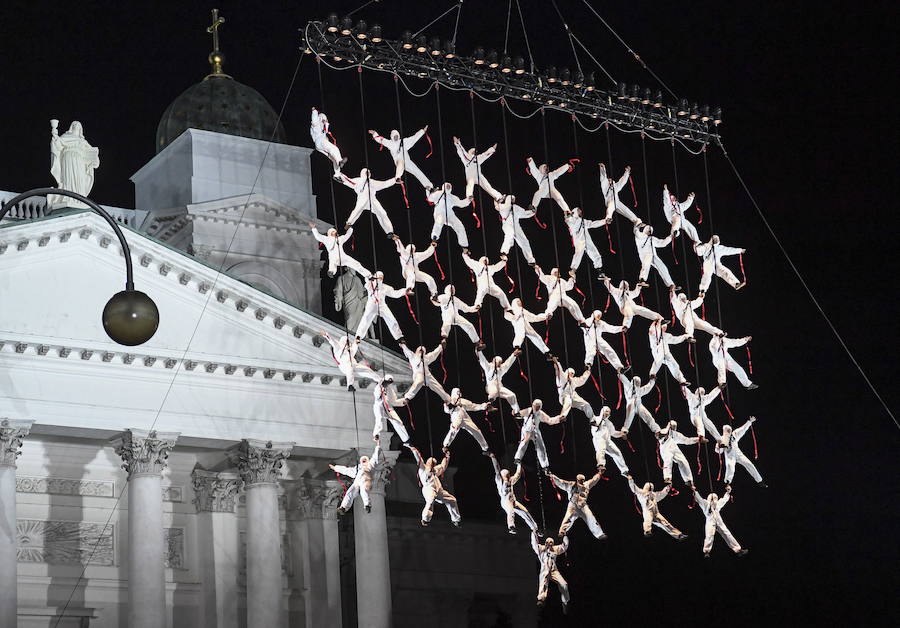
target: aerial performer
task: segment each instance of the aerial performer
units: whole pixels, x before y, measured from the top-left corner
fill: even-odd
[[[608,278],[604,280],[604,284],[623,316],[623,321],[622,325],[626,330],[630,328],[632,320],[635,315],[645,318],[651,321],[657,320],[661,315],[646,307],[638,304],[635,299],[639,297],[642,288],[639,284],[635,289],[631,290],[627,281],[622,280],[618,287],[614,287]]]
[[[320,330],[320,334],[329,342],[339,370],[346,379],[348,391],[355,391],[355,381],[357,376],[365,378],[377,383],[381,380],[381,376],[367,365],[358,361],[356,357],[359,350],[360,338],[345,334],[336,340],[329,335],[326,330]]]
[[[509,309],[505,310],[504,317],[506,320],[510,321],[514,331],[513,348],[522,350],[521,349],[526,336],[540,352],[551,358],[552,354],[549,353],[549,349],[541,337],[530,324],[534,322],[543,322],[547,320],[546,314],[535,314],[525,309],[520,298],[514,298],[511,303]]]
[[[431,239],[436,242],[447,225],[456,233],[458,243],[464,250],[468,250],[468,238],[463,223],[453,210],[470,206],[474,200],[471,196],[461,199],[452,193],[452,184],[444,183],[441,187],[430,192],[426,196],[428,202],[434,206],[433,215],[434,224],[431,233]]]
[[[666,185],[664,185],[663,192],[663,209],[667,220],[671,226],[671,234],[673,238],[677,238],[682,231],[696,244],[700,242],[696,227],[686,219],[684,215],[693,203],[695,196],[693,192],[688,195],[687,199],[683,202],[679,202],[674,194],[670,193]]]
[[[670,233],[664,240],[652,235],[653,229],[651,225],[634,226],[634,236],[641,267],[637,286],[648,287],[647,281],[651,267],[655,268],[660,277],[667,287],[675,285],[665,264],[656,252],[656,248],[663,248],[669,245],[672,237]]]
[[[699,288],[701,294],[706,292],[711,283],[713,274],[717,275],[736,290],[739,290],[746,285],[746,281],[740,281],[721,261],[723,257],[733,255],[740,255],[746,252],[746,249],[726,246],[720,244],[719,235],[713,235],[709,242],[701,244],[695,244],[694,249],[702,263],[702,273]]]
[[[653,360],[650,371],[650,377],[655,378],[657,373],[664,363],[673,377],[682,387],[690,384],[684,376],[678,363],[670,351],[670,346],[682,343],[691,337],[687,334],[675,336],[667,332],[668,320],[660,318],[650,324],[648,331],[648,337]]]
[[[709,421],[706,411],[706,407],[710,405],[722,393],[722,387],[717,387],[707,393],[704,387],[698,387],[694,392],[684,389],[685,397],[688,407],[691,422],[695,428],[698,436],[701,440],[705,440],[705,426]]]
[[[601,188],[604,198],[604,204],[608,206],[612,202],[616,210],[635,225],[643,224],[642,222],[626,204],[619,199],[619,193],[629,181],[631,170],[630,166],[626,166],[624,173],[617,181],[612,181],[608,176],[605,165],[600,162],[599,167]]]
[[[592,534],[599,540],[604,540],[608,537],[603,531],[592,512],[587,502],[590,491],[601,479],[601,474],[599,470],[590,480],[586,480],[584,474],[578,474],[574,481],[563,480],[551,472],[546,473],[554,485],[565,491],[569,499],[566,511],[559,529],[558,536],[566,537],[573,524],[579,519],[584,520]]]
[[[568,210],[564,210],[564,218],[574,245],[574,254],[570,267],[571,271],[577,271],[580,266],[583,256],[586,252],[595,270],[599,272],[599,277],[601,281],[607,277],[602,271],[603,262],[600,253],[592,239],[588,230],[609,224],[615,205],[609,204],[605,218],[595,220],[584,219],[582,209],[578,207]]]
[[[516,348],[505,361],[501,356],[494,356],[489,363],[480,349],[476,354],[484,374],[488,401],[493,401],[501,398],[507,401],[514,413],[518,413],[520,409],[517,400],[515,393],[503,385],[502,379],[512,366],[521,350]]]
[[[314,238],[324,246],[328,256],[328,269],[327,273],[329,277],[334,277],[339,267],[346,267],[358,273],[364,280],[372,275],[361,263],[344,251],[343,246],[351,238],[353,231],[352,227],[344,234],[339,236],[337,230],[330,227],[324,236],[317,229],[315,223],[308,223]]]
[[[467,150],[464,149],[459,138],[454,136],[453,143],[465,170],[466,184],[466,197],[473,197],[474,189],[475,185],[480,186],[492,199],[497,200],[502,195],[489,182],[485,177],[482,169],[483,163],[493,155],[497,147],[496,143],[492,146],[481,153],[477,155],[474,147]]]
[[[626,434],[622,431],[616,430],[610,418],[611,410],[609,406],[604,405],[599,414],[590,419],[590,430],[597,463],[598,472],[601,476],[605,472],[607,454],[611,457],[622,474],[627,476],[629,470],[620,449],[611,439],[616,438],[625,438]]]
[[[602,320],[602,314],[601,310],[595,310],[580,323],[583,336],[585,352],[585,367],[590,370],[598,352],[616,369],[617,373],[622,373],[627,370],[611,345],[601,335],[605,333],[620,333],[626,328],[622,325],[611,325]]]
[[[697,314],[696,310],[702,307],[704,299],[703,293],[693,300],[689,300],[684,292],[676,294],[675,286],[670,286],[670,301],[672,309],[676,317],[689,337],[689,342],[695,342],[694,330],[697,329],[713,335],[725,333],[722,330],[714,326]]]
[[[476,289],[476,296],[474,302],[474,306],[478,307],[482,306],[484,298],[488,294],[495,297],[506,310],[509,306],[509,302],[505,293],[495,282],[493,276],[506,267],[506,261],[502,260],[494,264],[490,264],[488,257],[484,256],[475,261],[470,256],[467,251],[463,251],[462,255],[464,263],[471,270],[475,277]]]
[[[418,476],[425,502],[421,517],[421,526],[428,526],[433,516],[433,506],[435,502],[442,504],[447,508],[452,524],[457,527],[461,524],[461,517],[456,498],[442,487],[441,478],[448,468],[450,456],[449,449],[444,449],[444,458],[439,465],[433,456],[425,460],[417,448],[408,443],[403,444],[412,451],[418,466]]]
[[[365,309],[356,332],[357,339],[364,337],[376,318],[380,317],[383,321],[394,339],[400,341],[403,337],[402,332],[396,319],[388,307],[386,299],[403,297],[408,293],[405,288],[394,288],[384,283],[384,275],[382,271],[378,271],[365,282],[367,297]]]
[[[488,408],[489,402],[475,403],[463,398],[459,388],[453,388],[448,399],[444,404],[444,412],[450,415],[450,426],[448,432],[443,441],[442,447],[446,450],[452,443],[461,429],[465,430],[472,436],[481,448],[484,455],[488,455],[489,451],[488,445],[480,429],[469,415],[467,411],[482,411]]]
[[[645,536],[651,536],[653,524],[658,526],[675,539],[683,540],[688,537],[668,522],[666,518],[659,512],[658,502],[663,500],[670,493],[671,484],[666,484],[662,490],[654,492],[654,485],[648,481],[642,488],[637,488],[630,474],[626,474],[630,488],[640,504],[643,522],[642,523],[643,531]]]
[[[516,534],[515,515],[519,516],[534,534],[537,529],[537,524],[525,506],[516,499],[514,487],[523,474],[521,464],[517,464],[515,473],[511,475],[508,469],[501,469],[495,455],[491,452],[490,457],[495,473],[495,483],[499,498],[501,507],[506,514],[507,525],[509,534]]]
[[[731,357],[728,351],[733,348],[746,345],[752,339],[751,335],[736,339],[727,338],[724,334],[713,335],[709,343],[709,349],[714,367],[717,369],[717,378],[719,385],[725,385],[728,371],[732,372],[746,389],[755,389],[759,386],[752,382],[743,367]]]
[[[533,265],[535,260],[530,243],[519,222],[523,219],[535,217],[535,209],[525,209],[515,203],[516,197],[512,195],[503,195],[493,203],[500,216],[502,230],[504,237],[500,249],[500,257],[505,261],[514,243],[518,245],[527,263]]]
[[[394,406],[406,405],[407,401],[403,398],[399,397],[392,376],[387,376],[376,384],[373,393],[374,400],[373,405],[373,412],[375,419],[373,430],[373,438],[378,442],[381,432],[385,431],[386,422],[390,422],[401,441],[405,443],[409,440],[409,435],[400,417],[394,409]]]
[[[437,286],[432,276],[420,270],[419,264],[431,257],[437,242],[432,241],[425,251],[417,252],[414,243],[404,246],[398,235],[393,237],[399,257],[407,294],[412,293],[417,282],[425,283],[432,297],[437,295]]]
[[[455,295],[455,288],[452,284],[448,284],[442,293],[431,299],[432,303],[440,309],[442,322],[440,333],[443,340],[447,338],[452,326],[458,326],[479,349],[484,346],[473,324],[462,316],[462,313],[475,313],[481,308],[468,305]]]
[[[567,293],[575,288],[575,279],[574,272],[570,272],[568,279],[563,279],[558,268],[552,268],[549,274],[544,274],[540,266],[536,264],[534,270],[539,280],[545,287],[548,295],[546,308],[544,314],[549,319],[560,305],[567,309],[578,322],[583,321],[584,317],[578,305]]]
[[[410,351],[405,343],[400,343],[401,348],[409,363],[413,378],[410,386],[404,395],[407,402],[414,398],[423,385],[426,386],[434,392],[445,402],[449,400],[449,396],[441,384],[432,374],[430,370],[430,365],[439,358],[444,348],[444,341],[430,352],[426,352],[426,347],[420,346],[414,351]]]
[[[545,604],[551,579],[556,583],[561,597],[563,612],[565,613],[570,599],[568,585],[565,579],[560,572],[556,564],[558,556],[566,552],[568,548],[568,537],[563,537],[562,543],[558,545],[554,544],[553,538],[547,537],[542,545],[538,543],[539,537],[534,532],[531,537],[532,548],[538,558],[540,565],[538,584],[537,604],[539,608]]]
[[[733,430],[731,426],[727,424],[723,425],[721,434],[716,428],[712,421],[706,418],[706,426],[715,439],[715,452],[725,457],[725,472],[724,481],[727,486],[731,484],[737,464],[743,466],[755,481],[762,487],[766,486],[754,463],[740,449],[738,443],[756,420],[755,416],[750,416],[748,421],[740,427]]]
[[[347,163],[347,158],[343,157],[337,145],[330,140],[330,126],[327,116],[313,107],[311,119],[310,134],[314,143],[315,149],[326,157],[332,162],[333,170],[333,178],[337,180],[341,179],[341,168]]]
[[[364,211],[368,210],[375,216],[384,232],[391,239],[394,234],[393,226],[386,211],[376,196],[378,192],[394,185],[395,179],[381,180],[372,180],[370,170],[363,167],[358,178],[352,178],[341,173],[339,181],[356,193],[357,197],[354,207],[344,227],[345,232],[351,227]]]
[[[741,547],[726,525],[721,515],[721,511],[730,499],[731,486],[727,485],[725,494],[720,499],[716,493],[710,493],[705,500],[694,490],[694,496],[705,518],[705,537],[703,545],[703,553],[705,558],[709,558],[716,532],[723,538],[733,552],[739,556],[745,555],[750,550]]]
[[[539,167],[535,165],[533,158],[529,157],[526,160],[529,173],[538,185],[538,189],[534,194],[529,209],[536,209],[542,199],[550,198],[555,201],[564,212],[569,211],[569,207],[559,191],[556,189],[555,182],[559,177],[566,173],[574,170],[574,166],[572,162],[563,165],[552,171],[550,171],[547,164],[541,164]]]
[[[566,415],[562,414],[551,417],[542,410],[542,403],[541,399],[535,399],[528,408],[521,410],[519,414],[523,419],[518,446],[514,456],[514,461],[519,465],[527,449],[529,442],[533,441],[539,464],[545,472],[549,469],[549,461],[540,429],[540,424],[556,425],[566,420]]]
[[[329,468],[339,474],[353,478],[353,482],[346,490],[337,512],[341,515],[346,514],[353,505],[355,498],[359,495],[367,512],[371,512],[369,492],[373,482],[372,474],[377,464],[383,462],[384,458],[380,443],[376,443],[372,456],[361,456],[358,465],[351,467],[340,465],[329,464]]]
[[[660,455],[662,459],[664,481],[667,485],[672,483],[672,470],[673,462],[677,464],[682,480],[694,491],[694,484],[690,466],[679,445],[686,444],[694,444],[699,442],[699,437],[687,437],[678,432],[676,421],[672,420],[667,426],[658,432],[657,436],[660,441]]]
[[[554,367],[556,385],[562,414],[567,415],[572,407],[582,411],[590,420],[594,415],[591,405],[578,394],[577,389],[585,384],[590,376],[590,369],[586,368],[580,376],[576,376],[573,368],[563,369],[560,365],[558,359],[553,358],[552,362]]]
[[[387,148],[393,159],[396,167],[395,178],[397,183],[401,183],[403,173],[407,172],[416,178],[428,193],[434,188],[432,183],[411,158],[409,151],[427,131],[427,125],[407,138],[402,138],[397,130],[392,130],[388,139],[371,130],[369,132],[375,142]]]
[[[642,398],[648,394],[656,384],[652,378],[647,384],[643,385],[640,376],[635,376],[630,379],[620,372],[618,376],[621,383],[626,402],[626,418],[623,425],[622,431],[626,436],[636,413],[654,434],[661,430],[653,416],[643,403]]]

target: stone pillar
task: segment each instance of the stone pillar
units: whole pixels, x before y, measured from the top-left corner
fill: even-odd
[[[128,591],[129,599],[128,624],[130,628],[165,628],[167,624],[165,585],[165,558],[161,475],[167,464],[168,453],[174,446],[180,433],[167,433],[137,429],[129,429],[113,441],[116,453],[123,459],[123,467],[128,473]]]
[[[239,474],[244,483],[246,498],[246,571],[247,593],[247,627],[263,626],[275,628],[284,625],[282,584],[281,543],[277,480],[284,460],[291,455],[293,443],[285,442],[277,443],[246,439],[226,452],[230,460],[238,469]]]
[[[291,529],[293,550],[296,557],[295,565],[302,565],[302,576],[306,625],[327,628],[340,628],[342,624],[339,542],[336,510],[343,496],[343,488],[338,481],[307,478],[302,478],[295,483],[292,497],[296,500],[296,507],[292,510],[300,517],[300,521],[292,521]]]
[[[388,481],[388,476],[396,461],[399,452],[386,451],[385,461],[377,465],[373,471],[373,484],[370,490],[371,512],[367,513],[358,497],[353,508],[355,542],[358,627],[363,628],[390,628],[392,621],[391,587],[385,503],[385,488]]]
[[[234,628],[238,626],[237,585],[239,544],[237,518],[235,514],[236,498],[241,480],[236,473],[207,471],[197,466],[192,473],[192,483],[195,495],[194,502],[197,509],[198,541],[198,553],[201,557],[201,566],[203,593],[203,626],[210,628]]]
[[[5,418],[0,421],[0,628],[14,628],[17,624],[17,536],[16,513],[16,459],[20,454],[22,440],[29,432],[33,423],[29,420],[14,420]]]

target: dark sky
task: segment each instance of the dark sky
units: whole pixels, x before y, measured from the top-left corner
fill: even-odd
[[[702,518],[683,493],[662,503],[668,518],[692,536],[685,545],[661,537],[644,540],[625,485],[615,474],[595,490],[591,505],[611,539],[601,546],[577,523],[566,572],[573,590],[572,625],[595,625],[589,620],[664,625],[733,620],[733,625],[837,623],[842,619],[868,625],[896,623],[898,483],[895,471],[900,434],[838,344],[759,219],[718,148],[709,152],[709,195],[701,157],[675,151],[679,191],[695,191],[706,216],[700,234],[708,238],[710,218],[725,243],[745,247],[749,287],[737,294],[720,282],[722,322],[715,288],[709,295],[707,313],[735,336],[753,334],[754,392],[730,387],[731,407],[741,423],[750,414],[758,415],[759,467],[771,487],[762,491],[739,469],[726,521],[752,554],[736,561],[717,539],[712,561],[701,558]],[[895,214],[896,118],[886,93],[896,69],[892,4],[873,2],[843,7],[794,3],[637,3],[603,2],[603,16],[677,94],[724,108],[728,119],[721,129],[727,148],[799,270],[892,411],[897,409],[897,249],[889,217]],[[156,125],[168,102],[207,73],[209,12],[195,4],[79,3],[77,8],[7,1],[0,12],[4,28],[0,189],[17,191],[48,184],[47,128],[49,118],[80,119],[103,161],[92,196],[100,202],[128,207],[134,202],[129,176],[152,156]],[[309,20],[356,7],[343,1],[311,14],[302,3],[221,3],[226,72],[259,90],[278,110],[297,60],[297,30]],[[364,73],[366,120],[362,121],[356,72],[324,72],[325,102],[321,103],[318,78],[308,57],[285,108],[284,123],[292,143],[308,145],[308,107],[325,107],[354,173],[365,164],[364,129],[388,130],[398,124],[392,81]],[[506,161],[509,157],[513,193],[527,199],[533,187],[522,171],[524,156],[544,157],[542,124],[509,120],[508,153],[498,106],[475,102],[478,145],[502,144],[488,169],[496,186],[507,190]],[[661,184],[676,185],[669,144],[647,142],[645,168],[638,136],[610,133],[613,170],[632,165],[640,214],[663,226],[658,197]],[[617,79],[656,88],[655,84],[580,2],[559,2],[575,33]],[[464,434],[453,444],[463,516],[500,520],[487,464]],[[580,169],[560,180],[560,188],[573,205],[583,201],[588,216],[598,217],[596,161],[609,161],[605,134],[578,133]],[[523,3],[537,65],[575,66],[552,4]],[[465,3],[457,48],[502,47],[507,3]],[[559,428],[545,429],[555,471],[564,476],[591,471],[592,455],[584,418],[573,411],[561,454]],[[359,15],[383,26],[388,37],[423,26],[446,7],[405,1],[374,4]],[[461,187],[461,168],[448,146],[451,135],[473,142],[470,102],[466,95],[442,94],[446,179]],[[470,399],[483,399],[468,339],[450,340],[447,386],[460,382]],[[618,218],[622,239],[612,229],[617,256],[608,254],[602,231],[595,237],[611,276],[633,280],[638,267],[626,221]],[[366,217],[356,237],[359,257],[384,268],[396,285],[399,275],[390,247],[376,228],[374,256]],[[547,113],[548,155],[552,166],[574,156],[572,124],[565,116]],[[435,99],[400,95],[405,130],[429,124],[437,147],[439,128]],[[525,226],[546,269],[572,253],[558,214],[558,241],[532,223]],[[660,482],[646,430],[641,441],[636,423],[627,457],[637,478]],[[444,236],[438,253],[468,301],[474,292],[459,262],[455,238]],[[426,244],[431,215],[413,181],[409,221],[416,244]],[[555,410],[550,368],[529,348],[534,389]],[[637,320],[628,342],[638,374],[647,373],[645,323]],[[512,333],[484,316],[488,352],[507,353]],[[677,245],[678,266],[664,253],[675,278],[697,287],[698,269]],[[333,216],[324,163],[316,157],[315,182],[323,220]],[[684,400],[662,387],[661,421],[671,414],[687,425]],[[392,190],[383,197],[403,239],[410,237],[401,200]],[[516,429],[505,408],[502,428],[493,414],[492,448],[503,453],[503,432],[514,441]],[[697,345],[701,382],[709,388],[715,381],[703,335]],[[601,309],[606,295],[582,266],[578,284]],[[417,398],[417,446],[429,448],[424,397]],[[487,249],[495,259],[500,225],[487,209]],[[523,297],[532,310],[544,306],[533,297],[535,282],[523,265]],[[389,159],[367,147],[376,178],[390,176]],[[438,340],[432,308],[423,302],[425,343]],[[428,408],[436,442],[447,426],[439,404]],[[547,525],[558,520],[562,510],[544,484]],[[550,332],[555,353],[566,356],[559,313]],[[533,454],[528,454],[531,510],[539,512]],[[510,31],[510,51],[526,52],[515,12]],[[569,363],[576,366],[583,354],[567,320]],[[561,626],[555,591],[541,625]],[[419,163],[436,181],[441,179],[440,154]],[[401,301],[394,309],[411,339],[415,328]],[[525,403],[529,386],[512,371],[508,381]],[[337,195],[339,220],[345,218],[352,200],[343,189]],[[484,250],[481,233],[465,218],[476,255]],[[445,19],[427,32],[446,37],[454,24]],[[647,305],[656,306],[658,280],[652,273]],[[603,365],[604,386],[613,391],[612,370]],[[710,407],[718,424],[726,417],[719,402]],[[706,468],[697,476],[702,492],[710,488]],[[547,203],[540,212],[546,222],[555,210]],[[676,353],[693,381],[683,348]],[[599,407],[595,392],[587,385],[583,393]]]

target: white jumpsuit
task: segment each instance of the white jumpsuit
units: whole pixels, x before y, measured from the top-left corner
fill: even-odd
[[[508,480],[504,481],[499,464],[495,456],[491,456],[492,463],[495,471],[495,484],[502,508],[506,515],[507,528],[512,531],[515,529],[515,515],[519,515],[533,533],[537,528],[537,524],[525,506],[517,500],[514,490],[515,485],[522,475],[521,465],[517,465],[516,472],[508,477]]]
[[[614,203],[615,210],[625,217],[631,222],[636,225],[642,222],[626,204],[620,200],[618,195],[628,182],[631,171],[630,167],[626,167],[624,173],[620,179],[614,182],[610,180],[606,171],[605,164],[599,164],[601,189],[604,197],[604,205],[608,206],[610,202]]]
[[[514,348],[521,348],[526,336],[540,352],[545,354],[550,351],[542,338],[534,329],[531,324],[533,322],[542,322],[546,321],[546,314],[537,315],[532,313],[524,308],[519,299],[514,299],[509,308],[504,313],[504,318],[512,323],[514,334],[514,338],[512,343]]]
[[[472,342],[477,344],[481,341],[473,324],[462,316],[462,313],[476,313],[478,309],[465,303],[451,292],[452,285],[448,285],[443,293],[431,300],[440,309],[442,322],[440,333],[442,338],[447,338],[452,326],[456,325],[467,335]]]
[[[560,305],[567,309],[578,322],[582,321],[584,316],[578,305],[567,293],[575,288],[575,278],[571,276],[567,279],[551,274],[543,274],[540,267],[536,266],[535,271],[539,280],[545,287],[547,291],[547,305],[544,313],[549,319]]]
[[[670,493],[670,485],[666,485],[661,491],[655,491],[644,488],[637,488],[632,478],[628,478],[629,486],[636,497],[640,505],[642,513],[642,527],[645,534],[650,535],[653,524],[658,526],[671,536],[677,538],[683,537],[681,531],[676,528],[671,524],[667,520],[659,511],[658,506],[658,502],[665,498]]]
[[[373,438],[379,436],[385,429],[386,422],[390,422],[401,441],[406,443],[409,439],[409,435],[400,417],[393,407],[400,404],[396,388],[392,382],[387,383],[383,380],[375,386],[374,393],[373,411],[375,422],[373,428]]]
[[[453,209],[471,206],[471,202],[467,199],[460,199],[443,186],[427,194],[427,201],[434,206],[433,215],[434,224],[431,233],[431,240],[438,240],[445,226],[449,226],[456,234],[458,243],[462,248],[468,248],[469,244],[466,231],[462,222]]]
[[[376,465],[382,462],[384,457],[379,443],[375,448],[369,460],[363,463],[350,467],[342,465],[332,465],[334,472],[353,478],[352,482],[345,492],[340,507],[344,511],[350,510],[358,494],[361,498],[364,506],[368,508],[370,504],[369,491],[373,485],[372,473]]]
[[[671,235],[676,238],[680,231],[683,231],[695,244],[700,242],[696,227],[685,218],[684,214],[694,202],[695,195],[691,192],[685,202],[678,202],[676,197],[669,192],[667,186],[664,186],[663,193],[663,209],[667,220],[671,226]]]
[[[367,299],[363,314],[356,332],[356,337],[364,338],[376,318],[381,317],[395,341],[403,336],[397,321],[386,302],[386,298],[400,298],[406,295],[405,288],[393,288],[385,283],[376,274],[369,278],[365,283]]]
[[[368,169],[363,169],[358,178],[352,178],[342,174],[340,180],[345,186],[353,190],[357,196],[354,207],[347,220],[346,225],[353,225],[363,212],[367,210],[372,212],[378,221],[385,234],[393,234],[394,230],[386,211],[377,198],[376,193],[395,184],[394,179],[380,181],[372,179]]]
[[[429,247],[424,251],[416,251],[414,245],[410,244],[404,247],[399,238],[395,238],[396,249],[400,259],[401,268],[406,290],[414,290],[416,282],[421,282],[426,284],[432,296],[437,295],[437,286],[432,276],[424,272],[419,269],[419,264],[431,257],[433,249]]]
[[[623,321],[622,325],[626,329],[630,328],[633,317],[636,315],[647,319],[653,321],[661,317],[660,315],[652,310],[635,302],[635,300],[640,294],[642,288],[638,287],[630,291],[626,282],[621,282],[619,287],[614,287],[608,279],[605,279],[604,284],[618,307],[623,316]]]
[[[621,333],[625,327],[621,325],[611,325],[602,320],[602,313],[596,309],[592,314],[581,322],[581,330],[583,334],[585,353],[585,364],[589,366],[593,364],[598,352],[618,371],[625,367],[613,348],[601,335],[605,333]]]
[[[558,362],[554,361],[555,380],[559,401],[562,407],[561,413],[567,415],[571,409],[573,407],[583,412],[589,420],[595,415],[589,403],[578,394],[577,389],[585,384],[590,376],[590,371],[586,369],[582,375],[576,377],[569,369],[562,369]]]
[[[741,552],[741,546],[727,527],[721,515],[721,510],[728,502],[731,494],[727,492],[724,496],[719,498],[714,494],[710,494],[707,500],[695,493],[695,498],[705,517],[705,535],[703,547],[703,553],[709,553],[712,548],[715,535],[717,531],[734,553]]]
[[[698,436],[705,437],[705,426],[709,420],[706,411],[706,407],[710,405],[721,393],[721,389],[717,387],[707,394],[703,388],[698,387],[694,392],[686,391],[685,396],[688,407],[691,422],[696,429]]]
[[[556,202],[563,211],[569,211],[569,207],[560,192],[556,189],[555,182],[560,176],[573,170],[573,166],[569,164],[565,164],[554,170],[543,173],[531,157],[526,160],[529,172],[538,185],[538,189],[533,195],[530,207],[536,209],[541,200],[550,198]]]
[[[713,335],[718,334],[723,334],[722,330],[712,325],[697,314],[696,310],[703,305],[704,297],[699,295],[695,300],[689,301],[684,293],[680,293],[676,296],[673,290],[670,295],[670,303],[677,319],[681,324],[688,336],[694,337],[694,330],[697,329]]]
[[[503,385],[502,379],[511,368],[516,359],[516,353],[512,353],[508,358],[499,365],[493,360],[489,362],[481,351],[477,351],[477,356],[485,378],[485,387],[488,400],[492,400],[501,398],[507,401],[514,412],[519,412],[519,407],[515,393]]]
[[[744,249],[716,244],[711,240],[709,242],[695,245],[694,250],[702,262],[702,274],[699,287],[700,292],[705,292],[710,286],[713,274],[717,275],[732,287],[738,289],[742,284],[730,269],[725,266],[721,260],[726,256],[743,254]]]
[[[655,433],[661,429],[650,412],[643,404],[642,400],[654,387],[656,383],[652,380],[642,386],[640,384],[620,373],[618,377],[622,384],[624,394],[626,402],[626,418],[623,425],[623,431],[627,432],[630,428],[634,418],[635,414],[639,415],[651,431]]]
[[[590,422],[590,430],[598,468],[605,468],[607,454],[611,457],[622,474],[626,475],[629,471],[621,451],[612,439],[624,437],[624,433],[615,429],[614,425],[609,418],[611,412],[609,406],[604,406],[599,415],[594,417]]]
[[[310,134],[313,141],[315,149],[324,155],[332,162],[333,168],[333,175],[336,179],[340,174],[344,162],[345,162],[337,145],[330,141],[328,136],[329,128],[329,123],[325,114],[319,112],[316,108],[312,108]]]
[[[679,384],[685,384],[686,380],[675,358],[669,349],[670,345],[680,344],[689,338],[688,334],[675,336],[665,331],[659,322],[655,322],[649,326],[648,337],[653,360],[650,372],[651,376],[655,375],[664,363],[673,377]]]
[[[579,519],[584,520],[590,531],[596,538],[600,539],[606,536],[591,510],[587,502],[590,490],[599,482],[601,477],[599,473],[580,484],[576,481],[564,480],[551,473],[548,475],[553,483],[568,494],[568,504],[558,532],[558,536],[566,536],[574,523]]]
[[[374,141],[385,147],[391,155],[396,167],[395,178],[400,179],[405,171],[415,177],[426,190],[433,189],[433,184],[415,163],[408,152],[426,132],[424,128],[406,138],[401,138],[397,131],[392,131],[390,138],[386,138],[376,133],[372,134]]]
[[[666,482],[671,484],[673,462],[677,465],[682,479],[687,484],[693,484],[693,476],[687,459],[678,446],[684,444],[694,444],[698,442],[698,437],[686,437],[670,426],[660,432],[660,453],[663,463],[663,475]]]
[[[469,433],[479,445],[483,452],[488,452],[488,445],[480,429],[468,413],[468,411],[483,411],[490,405],[486,402],[477,404],[461,397],[459,389],[454,389],[451,393],[450,398],[443,406],[444,412],[450,416],[450,426],[441,446],[445,448],[449,447],[455,439],[461,429]]]
[[[464,150],[461,143],[458,139],[454,138],[454,145],[465,170],[466,184],[466,197],[472,197],[474,192],[474,186],[479,185],[494,201],[503,195],[493,187],[485,177],[482,168],[484,162],[492,156],[496,150],[495,147],[491,147],[479,154],[475,155]]]
[[[476,296],[473,305],[477,306],[483,304],[484,297],[488,294],[495,297],[500,303],[504,309],[509,308],[509,302],[507,297],[503,290],[494,281],[493,276],[506,266],[506,261],[501,261],[494,264],[486,264],[488,258],[482,258],[477,261],[473,260],[465,251],[462,256],[465,264],[473,273],[475,277],[476,289]]]
[[[554,545],[549,548],[544,544],[538,544],[536,535],[532,534],[531,542],[532,548],[539,560],[540,568],[538,579],[538,589],[537,600],[539,604],[543,604],[548,594],[549,584],[552,579],[557,585],[563,606],[567,605],[570,599],[568,585],[556,565],[557,557],[568,550],[568,537],[564,537],[562,543]]]
[[[727,372],[731,371],[745,388],[755,388],[756,386],[750,379],[743,367],[729,355],[728,350],[737,347],[745,345],[748,341],[749,337],[737,339],[733,339],[722,336],[713,336],[710,340],[709,345],[709,349],[714,367],[717,369],[717,379],[719,384],[726,383]]]
[[[321,234],[314,226],[311,230],[313,237],[319,242],[323,244],[328,256],[328,276],[333,277],[339,267],[346,267],[358,273],[365,280],[372,274],[369,270],[362,266],[362,264],[343,250],[344,244],[351,238],[353,230],[350,228],[341,236],[326,235]]]
[[[579,215],[580,208],[576,208],[570,212],[564,214],[564,218],[574,245],[574,253],[570,268],[577,271],[586,252],[595,270],[601,270],[603,265],[602,258],[588,230],[609,224],[610,220],[609,212],[605,218],[597,220],[588,220]]]
[[[326,333],[324,336],[331,346],[339,370],[346,379],[348,389],[355,386],[356,375],[377,383],[383,378],[367,365],[358,362],[356,358],[359,348],[359,342],[356,338],[345,335],[336,340]]]
[[[539,426],[542,422],[551,425],[557,425],[566,418],[562,415],[551,417],[542,410],[534,411],[532,406],[523,410],[523,422],[520,434],[520,440],[514,458],[519,463],[527,450],[528,444],[533,440],[539,464],[543,469],[549,469],[549,462],[546,449]]]
[[[504,236],[500,249],[501,254],[507,255],[511,249],[514,242],[518,245],[527,263],[534,264],[535,260],[530,243],[519,222],[523,219],[531,218],[535,215],[535,211],[522,208],[514,203],[514,197],[505,195],[495,202],[495,208],[500,215],[502,231]]]
[[[648,226],[641,227],[635,226],[633,230],[639,259],[641,264],[639,279],[642,283],[647,281],[651,267],[655,268],[667,287],[674,285],[668,270],[665,264],[656,252],[656,248],[663,248],[669,245],[671,241],[671,234],[662,240],[652,235],[652,228]]]
[[[445,505],[451,518],[451,521],[457,524],[461,519],[456,498],[443,487],[440,479],[447,470],[449,463],[449,453],[446,453],[441,463],[433,466],[430,472],[426,469],[425,462],[420,453],[415,447],[409,446],[418,464],[418,475],[422,488],[422,493],[425,503],[421,517],[422,522],[426,524],[431,521],[433,514],[433,506],[435,502]]]
[[[741,464],[758,484],[763,482],[762,477],[755,465],[740,449],[738,444],[741,439],[751,427],[753,418],[737,429],[731,430],[729,426],[723,426],[723,433],[719,433],[712,421],[706,419],[706,427],[716,440],[715,453],[724,455],[726,469],[724,478],[725,484],[730,484],[733,478],[737,464]]]
[[[440,344],[432,351],[427,353],[409,350],[406,345],[402,343],[401,348],[410,365],[413,378],[412,383],[403,397],[408,401],[414,398],[423,385],[426,386],[434,392],[445,402],[450,398],[439,381],[431,373],[430,366],[441,354],[444,346]]]

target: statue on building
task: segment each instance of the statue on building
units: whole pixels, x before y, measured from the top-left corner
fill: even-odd
[[[366,303],[366,292],[360,277],[354,273],[345,270],[337,275],[333,292],[334,296],[334,306],[336,311],[344,313],[344,327],[349,330],[356,330],[364,312]],[[374,338],[374,331],[370,329],[368,336]]]
[[[81,122],[73,121],[67,131],[60,136],[58,132],[59,120],[51,119],[51,139],[50,143],[51,161],[50,171],[56,181],[57,187],[86,196],[90,193],[94,183],[94,170],[99,167],[99,150],[88,143],[84,136]],[[85,203],[59,195],[48,195],[48,210],[64,207],[86,208]]]

